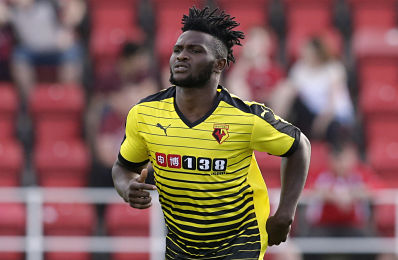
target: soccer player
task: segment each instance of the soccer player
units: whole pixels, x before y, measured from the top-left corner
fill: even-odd
[[[112,171],[115,187],[122,198],[134,208],[143,209],[151,206],[150,190],[157,190],[168,230],[166,241],[166,259],[263,259],[267,245],[277,245],[285,241],[290,230],[299,197],[306,179],[310,155],[310,143],[299,129],[276,116],[270,109],[259,103],[243,101],[219,85],[222,70],[234,59],[232,47],[245,37],[242,32],[232,30],[239,24],[223,12],[206,8],[200,10],[192,7],[182,20],[182,33],[177,40],[170,59],[171,87],[158,93],[145,98],[131,109],[127,117],[125,136]],[[275,214],[269,218],[269,201],[265,184],[252,150],[266,151],[270,154],[283,157],[281,168],[282,184],[280,202]],[[148,173],[146,166],[150,160],[153,166],[156,186],[144,183]]]

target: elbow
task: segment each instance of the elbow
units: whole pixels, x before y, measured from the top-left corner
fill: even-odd
[[[113,165],[111,171],[112,177],[114,180],[116,173],[117,173],[119,168],[120,168],[120,164],[118,160],[117,158]]]
[[[300,133],[300,139],[296,149],[293,153],[286,157],[291,158],[297,158],[301,160],[303,159],[309,161],[309,159],[311,155],[311,145],[309,139],[302,133]]]
[[[301,133],[299,146],[298,149],[298,154],[300,154],[299,156],[305,163],[308,168],[309,166],[311,155],[311,145],[309,139],[302,133]]]
[[[311,154],[311,145],[309,140],[302,132],[300,138],[299,148],[305,152],[308,156],[309,158]]]

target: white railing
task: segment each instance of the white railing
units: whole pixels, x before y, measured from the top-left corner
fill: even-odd
[[[79,237],[43,236],[43,213],[42,204],[48,202],[88,203],[107,204],[122,201],[113,188],[50,188],[30,187],[28,188],[0,188],[0,202],[21,202],[26,204],[27,213],[26,230],[26,236],[0,236],[0,251],[25,251],[27,260],[43,260],[43,252],[90,252],[95,253],[118,252],[149,252],[152,260],[163,259],[165,245],[164,236],[165,230],[157,193],[153,192],[153,204],[151,208],[150,237],[133,237],[95,236]],[[395,238],[372,237],[360,238],[293,238],[279,247],[270,247],[269,252],[277,253],[287,248],[292,249],[305,253],[391,253],[398,255],[398,208],[396,205],[395,220]],[[398,191],[392,190],[382,190],[374,194],[374,204],[393,204],[398,205]],[[278,204],[279,190],[270,190],[271,204]],[[306,194],[299,202],[305,204],[309,202]]]

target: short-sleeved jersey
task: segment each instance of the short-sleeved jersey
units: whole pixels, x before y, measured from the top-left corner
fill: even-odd
[[[201,119],[192,123],[187,120],[175,104],[176,88],[172,87],[144,99],[130,110],[126,124],[126,135],[120,150],[119,159],[126,167],[131,169],[144,164],[150,160],[153,165],[156,185],[168,232],[166,239],[166,259],[263,259],[268,239],[265,226],[269,213],[269,201],[266,187],[252,150],[264,151],[277,156],[288,156],[297,148],[301,130],[274,115],[270,109],[261,104],[253,102],[245,102],[232,95],[224,88],[219,85],[217,99],[211,110]]]

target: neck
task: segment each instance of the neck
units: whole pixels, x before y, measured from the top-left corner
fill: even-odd
[[[210,84],[202,88],[190,88],[176,87],[176,103],[179,109],[185,117],[187,119],[191,122],[195,122],[201,118],[211,109],[214,104],[217,94],[217,84]]]

